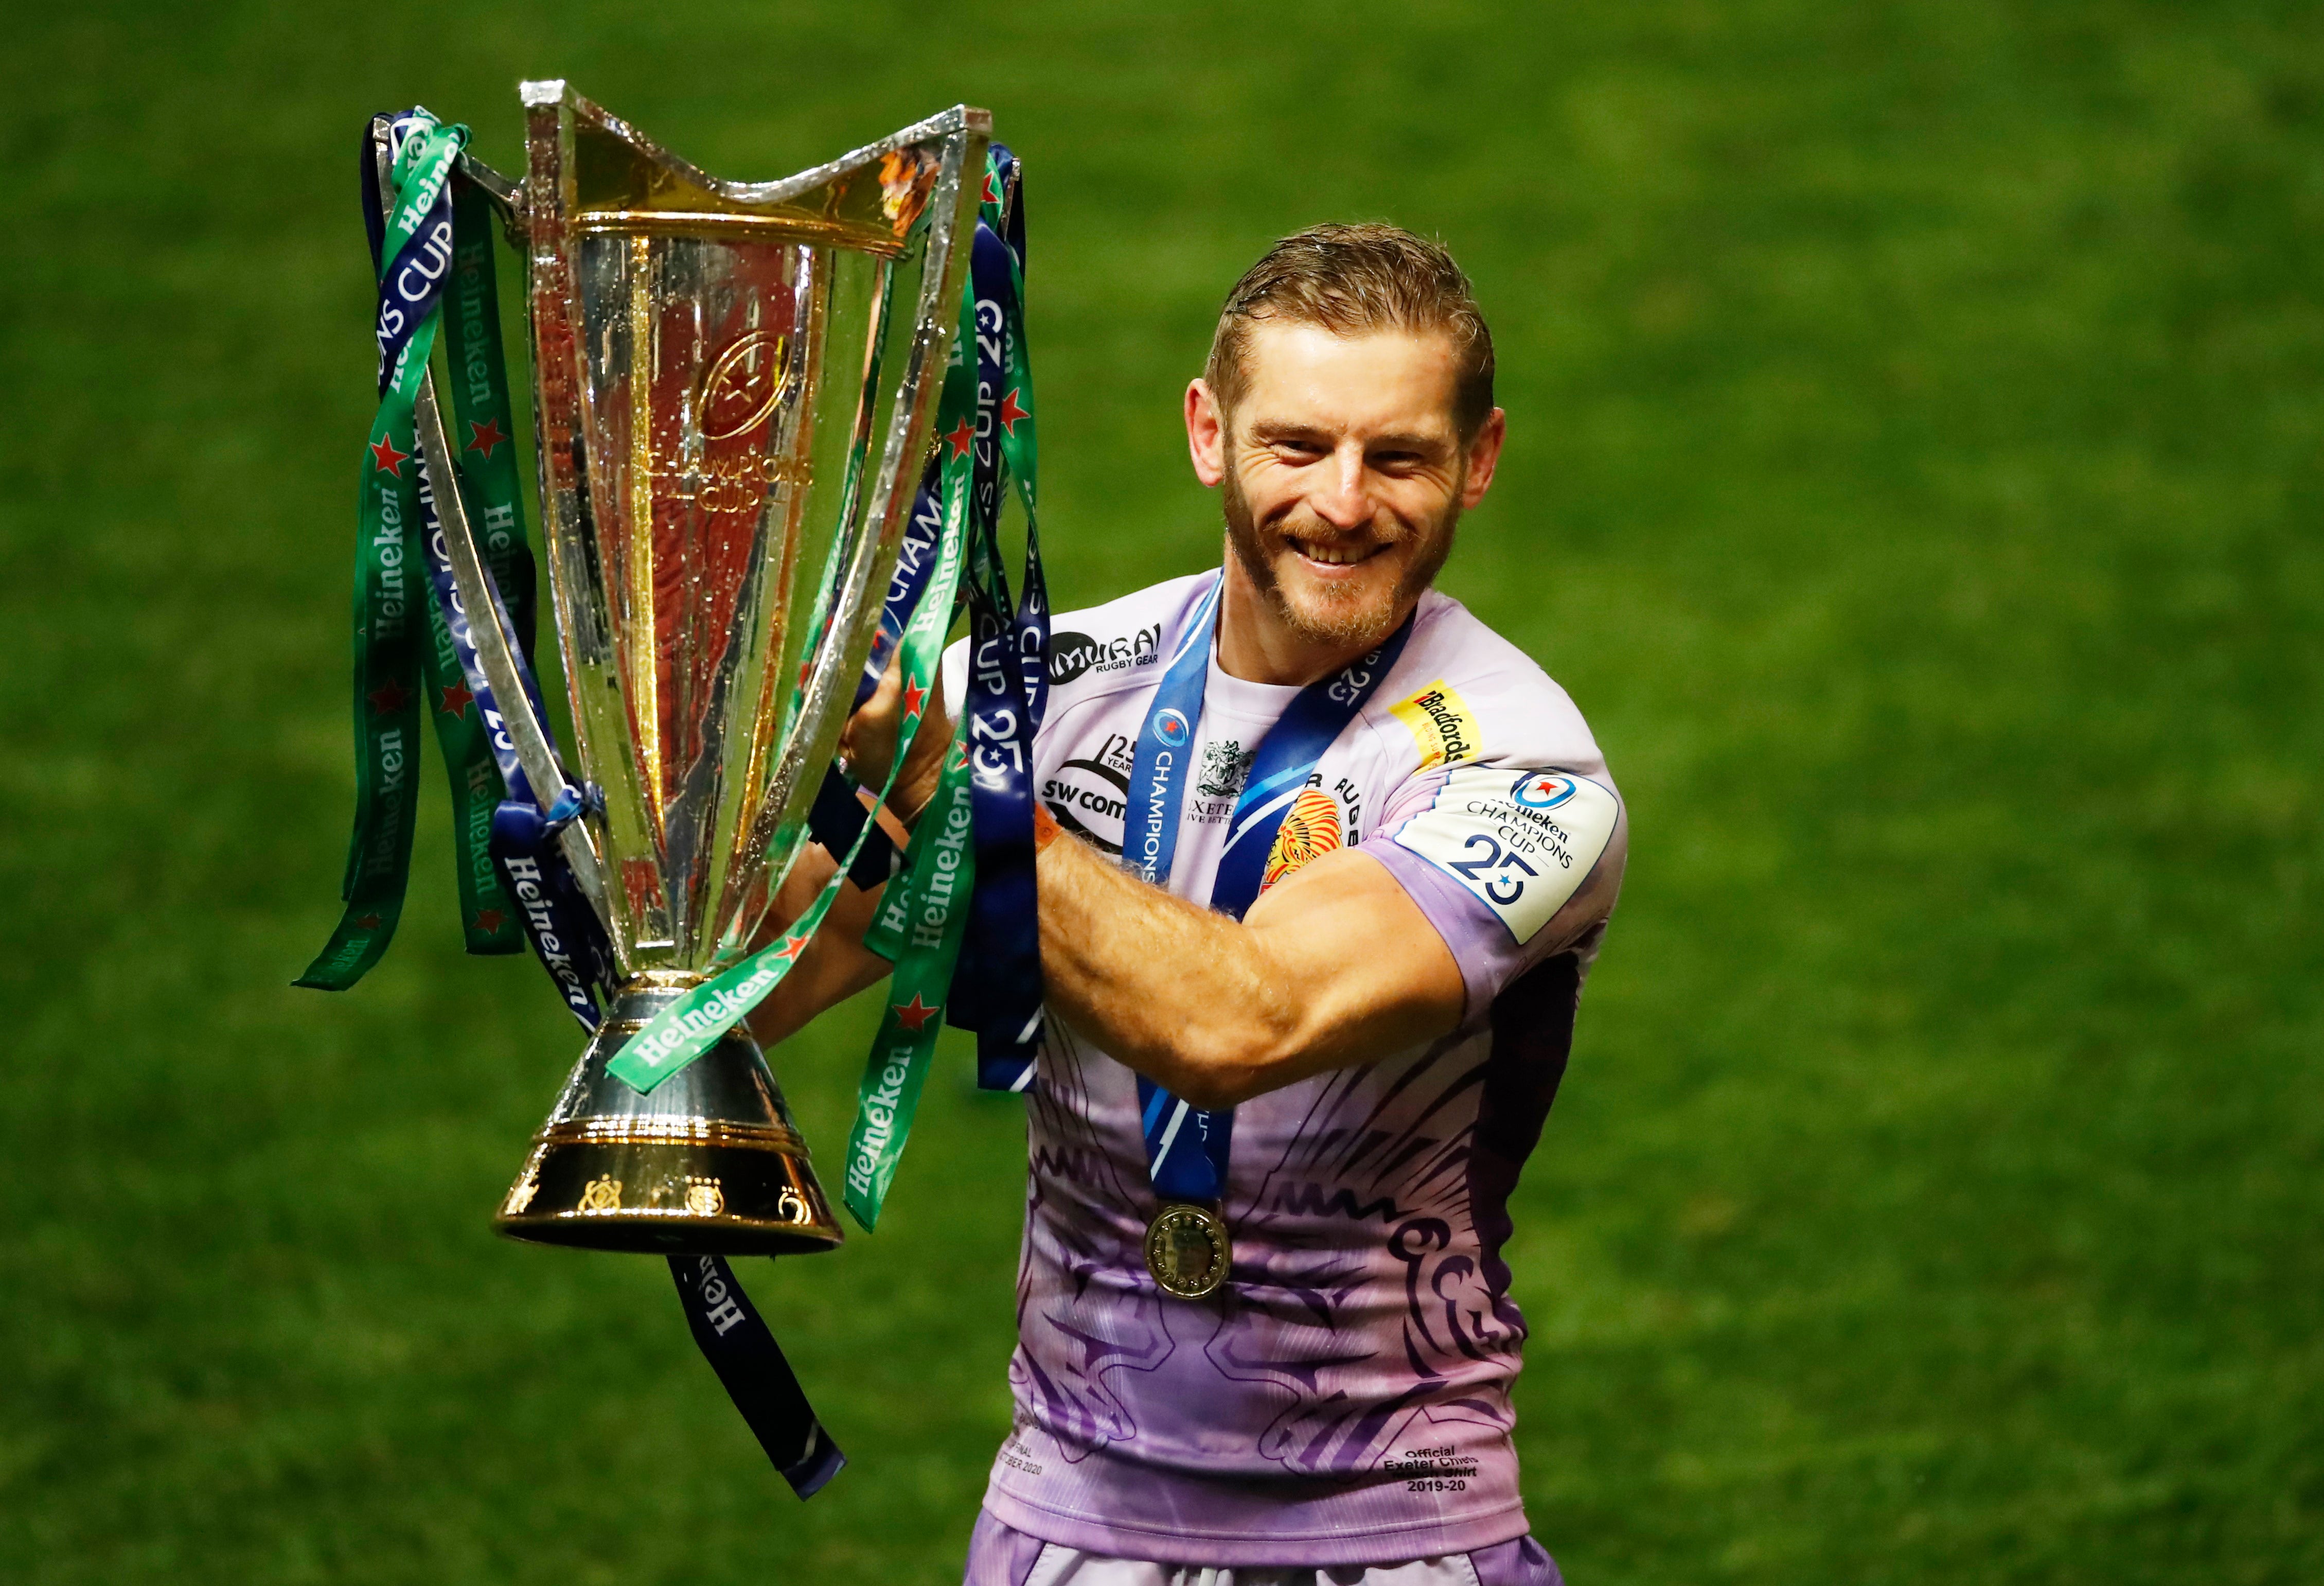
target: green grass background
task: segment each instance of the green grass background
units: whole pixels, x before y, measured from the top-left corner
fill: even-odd
[[[881,1234],[750,1277],[854,1467],[804,1508],[772,1476],[690,1345],[659,1263],[513,1246],[485,1225],[577,1043],[535,967],[457,954],[438,773],[429,770],[414,906],[387,964],[344,997],[288,987],[332,921],[349,797],[345,638],[351,492],[372,357],[353,161],[362,115],[416,99],[475,124],[485,157],[516,164],[518,77],[559,74],[712,170],[779,175],[959,99],[986,104],[1028,161],[1052,580],[1065,605],[1101,599],[1215,555],[1215,507],[1188,479],[1174,410],[1226,285],[1272,235],[1321,217],[1388,217],[1445,237],[1471,272],[1498,332],[1510,452],[1444,583],[1564,681],[1590,716],[1633,806],[1635,857],[1563,1094],[1522,1190],[1513,1265],[1535,1331],[1517,1403],[1530,1515],[1575,1582],[2302,1582],[2324,1578],[2318,680],[2324,669],[2324,16],[2315,5],[1954,0],[1132,8],[734,3],[162,6],[94,2],[13,14],[0,84],[0,1580],[32,1582],[952,1581],[1006,1412],[1021,1124],[948,1053]],[[871,1016],[850,1006],[787,1050],[781,1070],[812,1139],[835,1155]]]

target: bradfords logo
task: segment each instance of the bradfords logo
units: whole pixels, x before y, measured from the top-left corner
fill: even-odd
[[[1481,735],[1476,718],[1456,690],[1439,678],[1407,698],[1391,706],[1391,714],[1409,730],[1421,752],[1419,769],[1472,759],[1478,754]]]
[[[1091,672],[1103,673],[1152,663],[1158,658],[1161,627],[1158,622],[1130,635],[1101,640],[1075,632],[1060,632],[1051,636],[1050,682],[1061,686]]]
[[[1512,788],[1512,797],[1518,805],[1529,810],[1545,811],[1557,808],[1572,799],[1576,792],[1576,784],[1571,777],[1550,772],[1526,772],[1518,778]]]

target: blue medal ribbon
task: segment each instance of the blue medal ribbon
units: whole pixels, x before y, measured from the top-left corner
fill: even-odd
[[[1373,651],[1302,690],[1259,742],[1229,823],[1227,841],[1213,881],[1208,906],[1239,921],[1259,895],[1269,854],[1287,811],[1324,753],[1361,710],[1399,657],[1414,625],[1410,616]],[[1197,736],[1215,631],[1221,577],[1206,589],[1157,688],[1135,751],[1122,857],[1146,881],[1167,887],[1176,846],[1180,815]],[[1152,1183],[1160,1200],[1216,1204],[1224,1198],[1233,1111],[1198,1109],[1142,1074],[1138,1084],[1143,1139]]]

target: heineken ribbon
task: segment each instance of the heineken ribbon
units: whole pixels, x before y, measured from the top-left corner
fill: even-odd
[[[940,1030],[945,1003],[956,989],[955,968],[976,878],[966,737],[969,718],[963,715],[945,757],[936,791],[919,818],[908,871],[890,883],[864,937],[864,946],[895,963],[886,1005],[859,1088],[858,1108],[845,1157],[844,1202],[862,1228],[873,1230],[901,1157]],[[908,680],[907,705],[917,704],[909,685],[916,662],[927,668],[924,687],[933,687],[970,545],[969,504],[978,393],[973,355],[973,290],[967,295],[939,403],[940,481],[945,523],[931,576],[902,641]]]
[[[1033,817],[1033,745],[1047,699],[1048,604],[1038,533],[1035,401],[1023,318],[1024,215],[1017,162],[1005,146],[991,152],[980,219],[972,251],[979,399],[972,507],[970,681],[964,706],[973,789],[977,883],[950,1022],[978,1033],[978,1083],[982,1088],[1020,1091],[1031,1083],[1042,1017]],[[1012,480],[1024,512],[1026,539],[1021,598],[1012,604],[999,534],[1002,499]]]
[[[1240,920],[1263,889],[1268,863],[1282,823],[1323,754],[1363,707],[1399,657],[1413,626],[1411,616],[1379,647],[1300,692],[1258,746],[1231,816],[1208,906]],[[1213,578],[1150,702],[1133,759],[1122,857],[1145,881],[1167,886],[1174,860],[1181,809],[1201,716],[1215,629],[1221,579]],[[1216,1203],[1223,1197],[1233,1111],[1196,1109],[1141,1074],[1138,1087],[1142,1131],[1155,1192],[1164,1201]]]
[[[719,1256],[670,1257],[668,1262],[696,1341],[768,1456],[801,1499],[809,1498],[846,1464],[845,1456],[819,1422],[782,1352],[726,1261]]]
[[[1000,672],[974,679],[934,797],[920,820],[908,873],[890,884],[863,942],[897,964],[862,1080],[846,1159],[844,1202],[862,1227],[872,1230],[899,1166],[942,1022],[992,1030],[980,1036],[980,1084],[1019,1090],[1029,1082],[1041,1001],[1030,829],[1030,745],[1047,689],[1047,600],[1033,518],[1032,394],[1021,327],[1022,220],[1010,152],[996,145],[989,158],[983,204],[973,248],[969,298],[939,415],[947,519],[971,578],[973,673]],[[1011,613],[997,534],[1004,462],[1018,480],[1028,521],[1027,600]],[[997,949],[973,968],[964,959],[973,909]],[[1012,781],[1021,798],[1022,854],[1010,852],[1009,799]],[[1014,898],[1019,913],[983,914],[993,897]],[[995,963],[1014,978],[988,991],[983,979]],[[1000,881],[985,868],[988,852],[999,856]],[[1007,663],[1029,655],[1033,677]]]
[[[356,750],[356,813],[343,888],[344,915],[325,947],[296,983],[331,991],[351,987],[379,960],[392,936],[405,895],[414,821],[422,669],[434,650],[421,648],[420,611],[412,584],[420,511],[414,409],[440,319],[441,287],[451,268],[455,225],[449,180],[467,134],[417,112],[396,121],[392,203],[380,235],[376,321],[380,400],[365,446],[359,497],[355,604],[354,712]]]

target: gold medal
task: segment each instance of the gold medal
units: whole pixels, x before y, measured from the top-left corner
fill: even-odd
[[[1224,1221],[1207,1207],[1185,1203],[1163,1203],[1149,1224],[1145,1241],[1145,1257],[1150,1273],[1164,1291],[1176,1297],[1196,1301],[1211,1296],[1223,1286],[1231,1264],[1231,1246]]]

